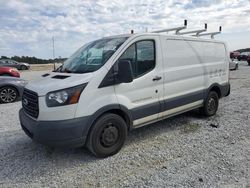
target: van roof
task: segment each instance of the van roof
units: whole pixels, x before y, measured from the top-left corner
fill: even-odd
[[[192,36],[178,35],[173,34],[159,33],[147,32],[145,33],[140,33],[128,34],[124,34],[111,36],[103,37],[105,38],[109,38],[126,37],[130,37],[147,36],[152,36],[150,35],[159,36],[165,36],[170,38],[181,39],[194,40],[199,41],[216,42],[223,43],[223,41],[221,41],[214,39],[205,38]]]

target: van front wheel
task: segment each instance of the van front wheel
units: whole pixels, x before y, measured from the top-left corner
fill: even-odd
[[[96,156],[99,157],[107,157],[115,154],[118,153],[124,144],[127,136],[127,126],[124,120],[119,116],[115,114],[107,113],[109,114],[105,114],[99,118],[98,119],[94,124],[88,137],[87,144],[88,149]]]
[[[205,101],[204,100],[204,105],[200,110],[203,115],[207,116],[211,116],[215,115],[218,109],[219,103],[219,99],[218,94],[214,91],[210,91]]]

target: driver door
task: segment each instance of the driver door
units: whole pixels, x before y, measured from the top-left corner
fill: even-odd
[[[131,63],[133,74],[133,81],[130,83],[123,83],[113,86],[115,87],[115,91],[119,104],[123,105],[127,107],[131,113],[133,121],[133,126],[136,127],[151,123],[159,119],[160,105],[159,99],[163,94],[163,76],[161,71],[162,63],[161,53],[160,49],[160,41],[158,36],[154,36],[146,37],[137,37],[126,49],[120,57],[119,60],[129,60]]]

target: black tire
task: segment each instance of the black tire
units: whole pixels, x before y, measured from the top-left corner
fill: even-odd
[[[96,156],[102,158],[110,156],[115,154],[118,153],[124,144],[127,136],[128,127],[124,120],[119,116],[115,114],[108,113],[103,115],[99,118],[97,120],[92,127],[88,137],[87,144],[88,149]]]
[[[250,66],[250,61],[248,61],[248,65]]]
[[[27,70],[27,67],[23,65],[21,66],[21,70]]]
[[[219,99],[218,94],[214,91],[210,91],[205,101],[204,100],[204,105],[200,110],[202,114],[203,115],[207,116],[207,117],[215,115],[218,109],[219,103]]]
[[[2,87],[0,90],[0,103],[11,103],[16,101],[18,97],[18,91],[14,88],[10,86],[4,86],[6,87]]]

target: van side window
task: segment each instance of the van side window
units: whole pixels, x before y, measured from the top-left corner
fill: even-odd
[[[132,45],[128,48],[127,49],[119,59],[122,60],[127,60],[131,62],[132,69],[133,73],[133,76],[136,77],[136,73],[135,75],[136,69],[136,52],[135,48],[136,50],[135,44]]]
[[[133,73],[134,78],[136,78],[148,72],[154,68],[155,66],[155,46],[154,41],[150,40],[146,40],[144,41],[140,41],[135,43],[128,48],[123,54],[120,58],[120,60],[128,60],[131,62]]]

